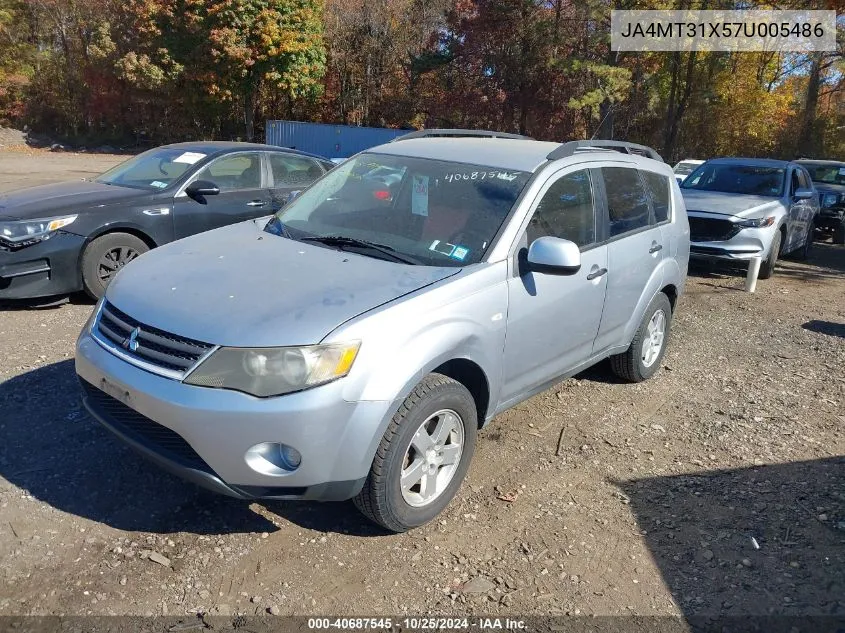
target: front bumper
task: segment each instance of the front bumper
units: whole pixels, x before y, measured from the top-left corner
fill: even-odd
[[[821,229],[833,230],[842,225],[843,223],[843,217],[845,214],[845,210],[836,210],[828,208],[820,210],[820,213],[815,216],[815,227]]]
[[[250,498],[343,500],[358,494],[370,469],[375,449],[392,412],[392,403],[386,401],[344,402],[341,381],[286,396],[263,399],[232,391],[192,386],[147,372],[124,361],[107,351],[85,331],[77,343],[76,370],[83,386],[85,405],[95,418],[133,448],[167,470],[204,487],[233,497]],[[248,449],[262,442],[281,442],[299,450],[303,460],[295,471],[272,476],[252,469],[245,457]]]
[[[64,295],[81,290],[82,286],[79,268],[79,257],[86,238],[73,234],[59,231],[48,239],[15,251],[0,247],[0,299],[7,300],[29,299]]]
[[[746,228],[733,232],[729,239],[708,241],[692,239],[690,246],[690,257],[697,259],[710,259],[746,262],[755,257],[760,257],[764,259],[768,256],[775,234],[779,228],[775,226],[761,228]]]

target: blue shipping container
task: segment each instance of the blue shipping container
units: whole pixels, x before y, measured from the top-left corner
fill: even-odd
[[[297,149],[330,158],[346,158],[356,153],[387,142],[413,130],[406,130],[349,126],[279,120],[267,120],[265,130],[265,138],[267,144]]]

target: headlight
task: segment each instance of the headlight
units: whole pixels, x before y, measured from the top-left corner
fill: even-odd
[[[77,219],[77,215],[53,218],[23,221],[10,221],[0,222],[0,236],[5,240],[14,244],[34,240],[43,239],[53,232],[70,224]]]
[[[838,200],[838,195],[834,193],[827,193],[822,196],[821,201],[821,206],[826,208],[827,207],[831,207],[837,204]]]
[[[351,343],[318,345],[297,347],[261,348],[220,348],[184,379],[185,383],[201,386],[237,390],[260,397],[276,396],[306,389],[324,384],[347,375],[358,353],[360,342],[356,341]]]
[[[770,216],[762,218],[745,220],[737,222],[737,225],[743,228],[763,228],[768,227],[774,224],[775,220],[775,216]]]

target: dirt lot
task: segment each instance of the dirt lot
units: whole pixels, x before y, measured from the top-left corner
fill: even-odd
[[[441,520],[405,535],[387,535],[364,523],[350,504],[244,503],[208,494],[157,470],[120,445],[82,411],[72,365],[74,339],[93,306],[81,297],[57,309],[0,311],[0,614],[184,614],[193,612],[311,614],[678,614],[844,614],[845,602],[845,248],[819,243],[808,265],[784,261],[773,280],[761,281],[754,296],[741,291],[741,277],[696,271],[679,306],[664,369],[652,380],[637,386],[617,383],[603,364],[500,415],[482,434],[468,480]],[[89,175],[113,164],[119,157],[18,152],[0,153],[0,189]]]

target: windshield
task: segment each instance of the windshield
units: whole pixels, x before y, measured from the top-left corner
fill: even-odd
[[[800,163],[806,168],[810,175],[812,181],[820,183],[838,185],[845,185],[845,164],[814,164]]]
[[[339,165],[278,213],[266,230],[296,239],[342,237],[374,243],[424,265],[441,266],[460,266],[480,261],[529,178],[530,173],[445,161],[363,153]],[[369,256],[374,252],[360,251]]]
[[[783,191],[785,168],[718,163],[704,163],[681,183],[681,189],[688,189],[775,197],[779,197]]]
[[[194,164],[206,157],[204,153],[175,148],[157,148],[140,154],[120,164],[101,175],[95,180],[101,183],[150,190],[157,190],[164,189],[177,180]]]
[[[674,169],[674,173],[680,175],[687,175],[693,172],[693,170],[697,167],[699,163],[685,162],[681,162],[676,165]]]

